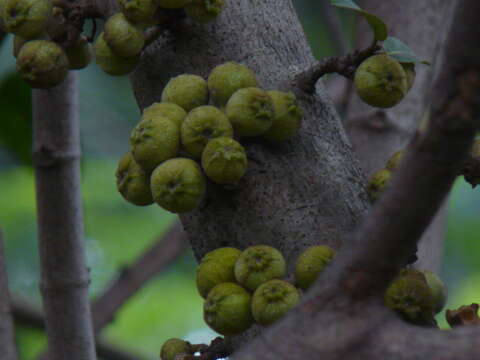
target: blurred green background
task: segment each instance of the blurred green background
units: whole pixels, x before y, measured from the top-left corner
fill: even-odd
[[[83,158],[82,167],[82,188],[85,214],[87,254],[92,279],[91,294],[95,296],[126,266],[130,264],[160,235],[167,229],[175,217],[156,206],[135,207],[123,200],[116,190],[114,175],[117,161],[128,148],[129,131],[140,118],[127,77],[116,78],[105,75],[97,66],[93,65],[79,73],[80,111]],[[11,37],[7,37],[0,46],[0,197],[0,226],[5,234],[8,271],[12,294],[27,298],[39,306],[38,277],[39,264],[36,241],[36,223],[33,173],[30,165],[31,127],[30,89],[14,74],[14,59],[11,55]],[[105,339],[146,359],[156,359],[161,343],[169,337],[180,337],[193,341],[209,341],[216,335],[204,326],[202,319],[202,302],[195,289],[195,260],[188,250],[176,263],[147,283],[121,310],[103,333]],[[450,199],[447,237],[442,275],[450,290],[448,308],[480,301],[480,250],[478,213],[480,209],[480,192],[473,190],[460,178]],[[318,2],[311,0],[295,0],[296,7],[317,58],[333,54],[332,47],[322,26]],[[18,340],[22,360],[34,359],[47,343],[42,332],[32,328],[23,327],[18,329]],[[347,34],[351,34],[352,16],[339,11]]]

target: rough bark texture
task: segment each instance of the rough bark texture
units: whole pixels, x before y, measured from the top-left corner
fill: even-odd
[[[368,178],[376,171],[382,169],[390,156],[397,151],[405,148],[411,140],[429,105],[431,82],[437,66],[430,66],[418,65],[415,84],[407,96],[399,105],[387,110],[373,108],[362,102],[353,91],[347,112],[346,127],[353,146],[360,160],[363,170]],[[364,8],[381,17],[388,25],[392,36],[396,36],[410,46],[420,59],[426,59],[437,65],[444,33],[450,18],[446,12],[446,8],[452,6],[441,0],[428,0],[393,2],[387,2],[380,0],[364,0],[362,4]],[[445,208],[443,208],[433,222],[421,241],[419,246],[417,267],[434,271],[438,271],[440,266],[445,225]],[[371,43],[372,33],[365,21],[360,21],[358,27],[357,32],[357,44],[361,47]]]
[[[10,305],[10,300],[4,253],[3,235],[0,228],[0,352],[2,360],[17,360],[18,357],[14,339],[14,328],[12,320]]]
[[[33,107],[34,145],[33,153],[35,172],[39,236],[39,246],[41,261],[41,289],[46,319],[46,326],[49,342],[49,360],[95,360],[95,351],[88,294],[89,276],[85,261],[82,208],[80,188],[80,149],[76,81],[75,75],[71,72],[62,84],[49,90],[33,90]]]

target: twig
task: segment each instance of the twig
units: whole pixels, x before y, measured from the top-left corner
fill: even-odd
[[[338,57],[329,57],[319,61],[306,70],[297,75],[295,82],[298,87],[307,93],[313,94],[315,90],[315,86],[318,80],[324,75],[330,73],[337,73],[349,79],[353,78],[356,68],[367,58],[371,56],[381,48],[376,41],[375,43],[363,50],[357,50],[351,54]]]
[[[8,285],[4,252],[3,235],[0,228],[0,352],[2,360],[17,360],[18,358],[17,352],[14,340],[14,329],[12,321],[10,305],[10,299]]]
[[[33,155],[35,170],[38,225],[39,229],[39,245],[41,265],[41,291],[45,310],[50,360],[95,360],[95,353],[93,332],[88,295],[89,277],[86,265],[84,248],[82,204],[80,190],[80,150],[76,80],[75,75],[71,72],[64,82],[58,86],[47,90],[33,90],[33,130],[34,150]]]
[[[194,352],[200,351],[200,355],[189,355],[191,354],[177,355],[176,360],[218,360],[216,359],[226,358],[232,354],[232,350],[227,345],[225,339],[221,337],[217,337],[211,342],[209,346],[203,344],[197,345],[193,345],[195,346],[201,348]]]
[[[334,7],[329,0],[320,0],[320,16],[327,30],[331,43],[334,48],[337,55],[339,55],[347,53],[349,48],[345,36],[340,20],[336,11]]]

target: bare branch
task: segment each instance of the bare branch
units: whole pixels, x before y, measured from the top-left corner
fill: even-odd
[[[336,11],[329,0],[321,0],[319,1],[321,12],[320,10],[320,14],[322,21],[327,29],[329,37],[337,55],[347,54],[349,48],[346,39],[340,20]]]
[[[80,190],[80,151],[76,79],[74,74],[70,73],[62,84],[51,89],[43,90],[33,90],[34,159],[39,233],[39,245],[41,265],[41,289],[46,318],[50,360],[95,360],[95,352],[88,294],[89,276],[85,261],[82,206]]]
[[[117,310],[140,288],[149,280],[168,266],[182,254],[188,245],[186,233],[182,229],[180,224],[177,221],[168,231],[167,233],[160,238],[131,266],[123,270],[118,278],[93,302],[92,309],[94,328],[97,333],[112,320]]]

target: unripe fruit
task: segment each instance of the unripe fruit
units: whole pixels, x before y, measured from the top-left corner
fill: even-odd
[[[404,155],[405,151],[404,150],[400,150],[396,152],[389,158],[389,159],[386,165],[386,169],[393,171],[398,167]]]
[[[401,275],[393,281],[385,292],[384,299],[386,306],[394,310],[407,320],[416,323],[423,324],[431,322],[433,319],[435,308],[435,301],[430,288],[424,278],[422,279],[416,275],[408,275]]]
[[[273,102],[274,114],[273,125],[262,135],[268,140],[274,142],[281,142],[287,140],[295,135],[298,131],[300,127],[303,115],[303,111],[299,106],[293,93],[288,93],[274,90],[267,92]]]
[[[192,347],[190,343],[181,339],[175,338],[171,338],[166,341],[161,347],[160,358],[162,360],[175,360],[176,356],[182,354],[192,354]]]
[[[407,82],[407,87],[408,91],[413,87],[416,75],[415,66],[415,64],[413,63],[401,63],[402,66],[406,74]]]
[[[119,5],[122,12],[129,21],[135,24],[138,24],[145,27],[154,24],[154,16],[158,6],[157,0],[118,0]]]
[[[32,88],[49,88],[60,84],[64,79],[68,72],[68,60],[62,48],[53,42],[44,40],[32,40],[23,45],[17,57],[17,70],[23,80],[25,80]]]
[[[140,206],[144,206],[152,204],[153,200],[150,188],[150,179],[149,174],[144,171],[134,160],[130,152],[129,152],[124,155],[120,161],[116,172],[117,186],[118,190],[125,199],[131,203]]]
[[[328,246],[322,245],[317,246],[312,246],[307,249],[298,257],[295,268],[295,275],[296,285],[306,291],[317,278],[318,276],[325,268],[335,255],[335,251]]]
[[[213,103],[218,106],[225,106],[231,96],[239,89],[250,87],[257,87],[258,83],[256,78],[254,72],[244,65],[233,62],[228,62],[217,66],[212,70],[208,78],[208,86]]]
[[[226,137],[221,137],[209,141],[202,154],[202,166],[207,176],[214,182],[221,184],[236,184],[245,173],[247,168],[247,158],[243,146],[233,139]]]
[[[73,70],[77,70],[82,69],[88,66],[91,61],[92,57],[92,49],[91,45],[87,41],[85,37],[81,37],[76,43],[69,47],[64,50],[68,59],[69,64],[69,68]]]
[[[118,76],[125,75],[133,71],[137,65],[139,59],[138,55],[132,58],[123,58],[115,55],[104,39],[104,33],[101,33],[97,39],[94,48],[95,52],[96,62],[105,72],[113,76]]]
[[[27,41],[29,41],[29,39],[26,39],[21,37],[17,35],[15,35],[13,39],[13,54],[15,58],[17,57],[20,50]]]
[[[185,110],[176,104],[172,103],[154,103],[143,110],[142,119],[145,119],[153,117],[165,117],[172,121],[176,123],[180,130],[180,128],[182,123],[187,114]]]
[[[206,81],[202,78],[200,76],[187,74],[183,74],[173,78],[168,82],[163,91],[161,98],[162,102],[171,102],[181,106],[184,110],[188,112],[193,109],[200,106],[208,104],[208,89]]]
[[[200,168],[196,162],[190,159],[182,158],[174,158],[166,161],[157,167],[153,172],[151,176],[151,190],[155,202],[163,208],[173,213],[183,213],[191,211],[198,207],[204,196],[206,188],[206,182]]]
[[[237,135],[247,137],[260,135],[266,132],[272,126],[274,115],[273,102],[269,95],[263,90],[258,88],[250,87],[237,90],[228,101],[225,110],[227,116],[231,122]]]
[[[207,143],[212,139],[219,137],[233,137],[233,128],[225,114],[215,107],[206,105],[198,107],[189,112],[182,124],[181,131],[181,140],[185,150],[195,157],[200,158]]]
[[[240,286],[234,283],[223,283],[216,286],[210,291],[204,304],[204,320],[211,328],[222,335],[229,336],[238,334],[248,329],[253,324],[253,320],[251,312],[251,295],[244,289]]]
[[[104,31],[104,38],[113,53],[120,57],[127,58],[131,58],[137,56],[141,51],[145,43],[145,37],[142,29],[134,25],[128,21],[123,13],[117,13],[109,18],[105,24]]]
[[[252,314],[256,322],[262,325],[270,325],[282,317],[292,308],[298,303],[300,296],[298,291],[294,286],[287,282],[282,280],[270,280],[257,288],[252,297]]]
[[[50,0],[1,0],[5,1],[3,5],[2,13],[0,14],[3,19],[5,29],[9,32],[27,39],[32,39],[42,34],[45,30],[48,19],[52,12],[52,5]]]
[[[210,290],[218,284],[229,282],[235,282],[234,267],[237,260],[241,253],[239,249],[228,247],[222,247],[224,248],[219,248],[208,253],[203,257],[197,269],[196,276],[196,282],[198,291],[203,298],[206,298]]]
[[[371,202],[375,202],[380,196],[388,184],[391,178],[392,174],[390,170],[386,169],[382,169],[374,173],[368,185],[367,190],[368,194],[370,198]]]
[[[435,313],[439,313],[445,305],[447,300],[447,295],[448,291],[445,285],[438,275],[431,271],[425,270],[421,270],[421,271],[425,277],[426,281],[432,292],[435,303]]]
[[[264,245],[255,245],[257,246],[252,246],[243,251],[235,265],[235,277],[237,282],[252,292],[262,284],[273,279],[278,279],[284,277],[286,273],[286,265],[282,254],[276,249],[270,246]]]
[[[382,108],[387,108],[392,107],[399,103],[404,97],[408,90],[407,76],[402,66],[397,61],[385,54],[381,54],[372,56],[365,60],[358,68],[355,73],[354,82],[358,95],[363,101],[372,106]]]
[[[195,21],[202,23],[206,23],[214,20],[221,12],[224,4],[224,0],[193,0],[185,6],[185,11],[188,17],[189,17]]]
[[[192,1],[190,0],[158,0],[158,5],[163,8],[172,9],[178,9],[183,7],[190,2]]]
[[[150,172],[161,163],[166,160],[176,157],[178,153],[180,142],[180,133],[177,124],[173,121],[164,117],[150,117],[148,118],[143,118],[135,127],[132,131],[130,138],[130,142],[132,147],[132,153],[135,160],[138,164],[148,172]]]

